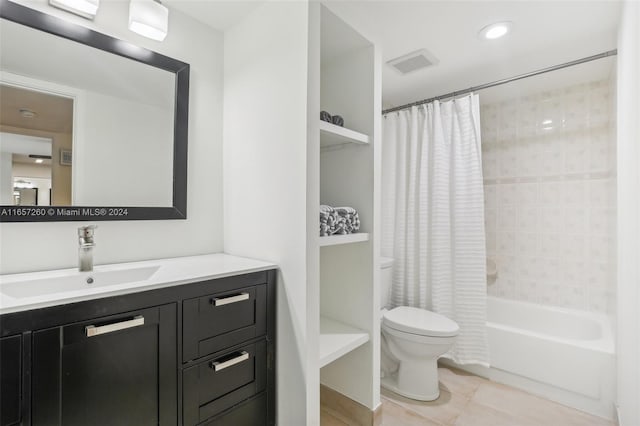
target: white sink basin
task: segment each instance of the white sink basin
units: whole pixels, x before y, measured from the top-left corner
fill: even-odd
[[[67,275],[54,277],[31,280],[15,281],[8,283],[3,283],[0,287],[0,291],[6,295],[15,298],[21,298],[32,297],[65,292],[132,283],[140,282],[148,280],[156,273],[161,266],[148,266],[135,268],[105,271],[83,272],[78,272]]]

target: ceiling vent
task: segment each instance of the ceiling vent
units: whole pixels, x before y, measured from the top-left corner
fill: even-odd
[[[425,49],[421,49],[391,60],[386,62],[402,74],[405,74],[437,64],[438,62],[436,57]]]

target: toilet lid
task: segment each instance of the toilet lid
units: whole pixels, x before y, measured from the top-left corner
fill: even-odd
[[[427,310],[411,307],[401,306],[384,313],[383,323],[389,327],[403,332],[425,336],[444,337],[456,336],[459,331],[459,327],[457,323],[442,315]]]

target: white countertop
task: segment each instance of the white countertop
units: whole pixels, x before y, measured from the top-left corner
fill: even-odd
[[[79,273],[76,268],[19,274],[0,275],[0,315],[10,313],[126,294],[201,281],[254,272],[275,269],[277,265],[267,262],[220,253],[205,255],[173,258],[95,266],[93,272],[87,272]],[[149,278],[143,281],[97,287],[90,286],[77,290],[24,297],[13,297],[3,293],[3,287],[17,282],[58,278],[72,275],[76,277],[80,275],[88,277],[93,273],[114,271],[144,267],[158,267],[157,271]],[[28,281],[23,285],[29,285]]]

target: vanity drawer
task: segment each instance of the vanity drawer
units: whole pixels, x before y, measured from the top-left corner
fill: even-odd
[[[205,356],[265,334],[267,322],[266,317],[267,289],[265,284],[256,286],[189,299],[183,302],[183,363],[204,356]]]
[[[265,392],[236,406],[232,409],[203,423],[203,425],[210,426],[266,426],[268,424],[268,398],[266,392]]]
[[[262,340],[253,344],[240,347],[217,355],[192,367],[186,368],[183,373],[183,421],[185,426],[195,425],[261,392],[266,389],[267,375],[267,360],[266,341]]]

